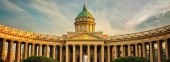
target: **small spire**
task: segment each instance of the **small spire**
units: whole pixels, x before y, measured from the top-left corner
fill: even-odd
[[[83,11],[87,11],[86,5],[84,3]]]
[[[84,4],[83,11],[87,11],[86,4],[86,0],[84,0]]]

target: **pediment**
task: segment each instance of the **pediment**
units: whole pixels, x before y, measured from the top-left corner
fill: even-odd
[[[75,39],[79,39],[83,40],[86,39],[84,40],[88,39],[86,40],[92,39],[96,40],[97,39],[102,39],[100,37],[96,35],[84,34],[78,34],[80,35],[75,35],[75,36],[68,38],[74,40]]]

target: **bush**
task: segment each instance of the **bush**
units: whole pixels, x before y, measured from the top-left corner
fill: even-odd
[[[139,57],[130,56],[128,57],[121,57],[114,60],[113,62],[147,62],[145,58]]]
[[[23,61],[24,62],[59,62],[56,60],[51,58],[40,56],[32,56],[28,58]]]
[[[170,62],[170,58],[165,60],[167,61],[165,62]]]
[[[1,58],[0,61],[0,62],[4,62]]]
[[[4,60],[2,59],[0,59],[0,62],[4,62]]]

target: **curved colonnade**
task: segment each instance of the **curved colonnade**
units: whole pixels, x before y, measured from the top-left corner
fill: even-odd
[[[19,62],[24,59],[28,58],[30,56],[44,56],[59,60],[61,62],[71,62],[69,61],[76,62],[82,62],[82,60],[83,54],[87,54],[89,61],[87,62],[110,62],[115,59],[119,57],[130,56],[135,56],[144,57],[148,59],[148,61],[153,62],[157,61],[159,62],[163,62],[163,59],[166,59],[170,57],[170,48],[169,50],[170,44],[170,25],[155,29],[152,30],[129,34],[124,35],[110,36],[103,38],[100,36],[103,39],[78,39],[72,40],[74,39],[69,39],[68,40],[69,36],[60,36],[41,34],[33,33],[15,29],[1,25],[0,26],[0,58],[7,61],[8,62],[12,62],[14,61]],[[86,40],[87,44],[83,42],[85,42]],[[165,53],[165,58],[164,55],[164,51]]]

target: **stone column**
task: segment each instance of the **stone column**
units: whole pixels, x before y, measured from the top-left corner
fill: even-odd
[[[75,30],[77,33],[77,25],[75,25]]]
[[[166,59],[170,58],[170,54],[169,43],[167,39],[163,40],[165,41],[165,49]]]
[[[135,44],[131,45],[131,48],[133,52],[131,52],[131,56],[135,56]]]
[[[121,45],[121,57],[124,57],[124,45]]]
[[[59,49],[58,51],[58,46],[56,46],[55,51],[55,58],[59,61],[58,57]]]
[[[118,47],[119,46],[115,45],[115,59],[119,58],[118,57]]]
[[[97,45],[94,45],[94,62],[97,62]]]
[[[138,48],[139,52],[138,50],[139,53],[138,54],[139,57],[142,57],[142,51],[141,53],[142,49],[141,51],[142,47],[141,49],[141,44],[139,44]]]
[[[19,41],[16,46],[16,62],[20,62],[21,58],[20,60],[21,56],[20,58],[21,54],[20,55],[21,51],[21,43]]]
[[[62,60],[62,45],[60,45],[60,62],[64,62]]]
[[[46,45],[46,55],[45,53],[46,57],[49,57],[49,45]]]
[[[101,48],[101,55],[102,57],[101,56],[102,61],[100,62],[104,62],[104,45],[102,45]]]
[[[144,59],[146,56],[146,47],[145,43],[142,43],[142,52]]]
[[[128,56],[131,56],[131,44],[129,44],[128,47]]]
[[[86,28],[85,32],[89,31],[88,30],[88,25],[85,25],[85,30]]]
[[[93,33],[95,29],[94,24],[93,23],[92,28],[93,26]]]
[[[154,46],[152,42],[150,42],[150,62],[154,62]]]
[[[42,56],[42,46],[43,45],[39,44],[39,56]]]
[[[115,52],[115,47],[113,45],[111,48],[111,54],[110,52],[111,56],[111,60],[114,60],[115,58],[115,53],[112,52]]]
[[[90,62],[90,45],[87,45],[88,49],[88,62]]]
[[[2,50],[0,52],[1,52],[1,56],[2,60],[5,60],[5,56],[6,48],[6,39],[3,39],[2,44],[2,48],[1,46]]]
[[[82,45],[80,45],[80,62],[82,62]]]
[[[73,62],[76,62],[75,57],[76,56],[75,45],[73,45]]]
[[[107,48],[107,52],[108,60],[107,58],[108,62],[110,62],[110,46],[108,44]]]
[[[69,62],[69,56],[68,53],[69,55],[68,45],[66,45],[66,62]]]
[[[157,41],[157,45],[158,57],[158,62],[162,62],[162,43],[159,41]]]
[[[139,54],[138,44],[135,44],[135,56],[137,56],[138,58]]]
[[[31,47],[31,55],[34,56],[35,52],[35,44],[33,43]]]
[[[27,55],[28,50],[27,52],[28,49],[28,43],[25,43],[24,46],[24,59],[27,59],[28,56]]]
[[[8,47],[9,45],[8,49],[9,47],[8,53],[9,51],[9,56],[7,57],[9,57],[8,61],[9,59],[9,62],[13,62],[13,51],[14,53],[13,48],[14,50],[13,45],[13,40],[11,41],[9,41]]]
[[[53,45],[52,50],[52,58],[55,59],[56,59],[56,47],[57,46]]]

